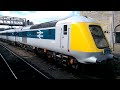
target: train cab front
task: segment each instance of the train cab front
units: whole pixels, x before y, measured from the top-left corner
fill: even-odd
[[[108,41],[107,40],[103,32],[102,28],[98,25],[89,25],[89,28],[94,41],[96,46],[97,50],[100,50],[102,52],[98,55],[100,56],[95,57],[98,59],[96,59],[96,63],[97,63],[101,62],[105,60],[112,59],[113,57],[114,56],[110,53],[112,52],[110,48],[109,47]]]
[[[107,40],[100,25],[99,25],[92,24],[88,25],[90,32],[91,36],[92,36],[90,40],[88,40],[92,42],[93,40],[94,44],[92,45],[91,46],[91,53],[93,50],[93,54],[91,54],[91,57],[88,57],[85,62],[98,63],[108,60],[113,58],[113,55],[110,53],[112,52],[110,48],[109,47],[108,41]]]
[[[73,52],[74,56],[78,61],[78,62],[85,63],[96,63],[101,62],[108,59],[112,59],[113,57],[113,55],[111,53],[111,48],[110,50],[108,42],[107,40],[100,25],[98,23],[92,22],[79,22],[81,23],[73,24],[72,26],[71,33],[70,48]]]

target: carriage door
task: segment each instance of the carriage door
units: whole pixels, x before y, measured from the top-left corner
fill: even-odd
[[[22,32],[22,41],[25,45],[27,42],[27,32]]]
[[[6,32],[6,38],[8,41],[8,32]]]
[[[69,27],[70,29],[69,25],[65,24],[63,26],[62,24],[61,31],[61,48],[65,50],[68,50],[69,48]]]

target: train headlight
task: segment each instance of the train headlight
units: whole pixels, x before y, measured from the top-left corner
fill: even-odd
[[[96,62],[97,58],[95,57],[91,57],[89,58],[90,62]]]
[[[96,63],[97,59],[96,57],[92,56],[93,57],[89,57],[83,60],[83,63]]]
[[[94,57],[90,57],[91,60],[96,60],[98,58]]]

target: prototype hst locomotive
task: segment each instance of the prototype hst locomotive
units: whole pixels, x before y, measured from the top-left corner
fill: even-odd
[[[69,65],[73,64],[73,66],[76,62],[85,63],[95,63],[100,62],[104,60],[110,59],[114,56],[111,53],[108,42],[105,36],[99,23],[97,23],[94,19],[82,16],[74,16],[61,20],[52,21],[34,25],[29,26],[17,29],[13,29],[2,31],[0,31],[0,38],[8,40],[17,44],[21,44],[25,46],[25,47],[29,45],[30,46],[34,49],[38,51],[38,52],[42,51],[48,55],[48,56],[53,58],[65,65]]]

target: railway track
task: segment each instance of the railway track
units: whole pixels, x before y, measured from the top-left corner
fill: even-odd
[[[49,79],[53,78],[45,74],[39,70],[37,69],[22,58],[13,52],[9,49],[5,47],[6,46],[0,44],[0,57],[1,55],[0,59],[1,57],[0,62],[3,64],[0,66],[0,70],[1,68],[3,72],[4,70],[4,73],[0,72],[3,74],[0,76],[4,76],[4,79],[8,78],[13,80],[13,79],[28,80],[32,79],[36,80],[43,79]],[[3,63],[4,60],[4,65]]]
[[[2,56],[3,57],[7,55],[6,59],[8,57],[9,58],[8,56],[10,56],[10,58],[11,58],[9,61],[5,59],[4,61],[7,61],[9,65],[10,64],[9,67],[11,67],[11,66],[13,67],[13,69],[11,68],[11,70],[8,71],[11,71],[11,73],[13,73],[12,75],[14,75],[12,77],[14,76],[15,79],[18,79],[18,77],[21,77],[19,79],[24,79],[25,78],[25,79],[32,79],[33,77],[32,76],[34,76],[35,78],[34,79],[37,79],[38,78],[38,79],[42,79],[37,76],[35,77],[35,75],[32,75],[32,76],[28,75],[28,73],[27,73],[28,71],[25,69],[24,70],[21,68],[21,66],[19,66],[20,65],[19,62],[21,63],[22,60],[24,62],[28,64],[31,66],[31,64],[29,64],[30,62],[28,63],[28,62],[26,62],[26,60],[24,60],[24,59],[14,53],[13,53],[13,51],[10,50],[11,50],[6,47],[4,45],[0,45],[0,48],[1,46],[5,48],[2,48],[2,50],[0,50],[0,53],[2,51],[3,54],[4,54],[4,56]],[[95,77],[95,76],[90,76],[90,75],[84,74],[80,72],[80,73],[78,73],[79,71],[74,71],[74,69],[71,68],[66,68],[60,65],[60,67],[59,68],[61,68],[63,71],[68,71],[69,72],[70,71],[70,73],[76,74],[76,76],[78,76],[78,79],[100,79],[101,78]],[[27,74],[25,74],[25,77],[23,77],[24,75],[22,75],[23,73],[19,75],[19,72],[21,73],[21,69],[26,72],[25,73],[27,73]],[[11,61],[11,63],[13,62],[17,62],[12,65],[11,65],[9,61]],[[17,56],[17,58],[20,58],[21,60],[20,61],[18,59],[15,59],[16,56]],[[20,69],[19,71],[16,72],[16,70],[17,68],[16,67],[18,67],[18,69]],[[9,51],[6,53],[6,48]],[[22,66],[25,66],[24,64]],[[13,73],[13,72],[16,72],[16,73]],[[15,65],[14,67],[12,66]],[[12,55],[11,55],[12,52]],[[15,70],[12,70],[15,69]],[[14,56],[14,55],[16,55]],[[13,59],[12,58],[13,57]],[[16,65],[18,65],[16,66]],[[37,70],[37,71],[39,71]],[[10,52],[10,53],[9,53]],[[13,56],[12,56],[13,55]],[[12,60],[11,59],[12,59]],[[17,60],[17,61],[16,61]],[[59,65],[58,65],[59,66]],[[21,68],[21,69],[20,68]],[[71,70],[71,71],[70,70]],[[28,77],[29,76],[29,77]]]
[[[13,72],[4,58],[0,52],[0,80],[15,80],[16,79]]]

